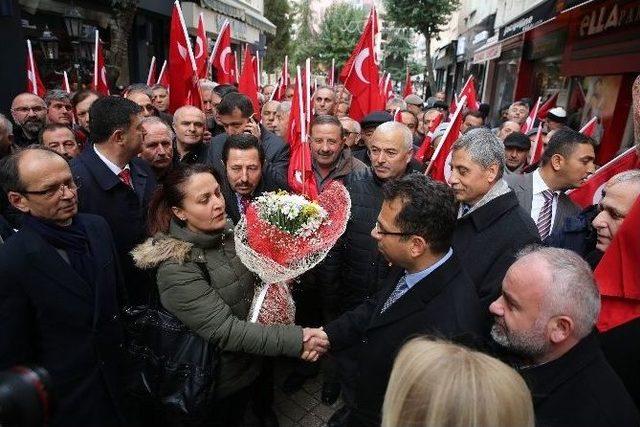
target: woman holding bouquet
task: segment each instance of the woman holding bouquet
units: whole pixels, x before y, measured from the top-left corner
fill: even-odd
[[[215,344],[220,351],[214,387],[215,400],[208,425],[234,426],[242,422],[250,388],[260,372],[261,360],[258,356],[284,356],[300,357],[303,352],[303,329],[295,325],[263,325],[246,321],[253,295],[256,278],[241,262],[235,251],[232,223],[226,220],[225,202],[220,189],[220,179],[213,169],[203,165],[191,165],[169,173],[151,201],[149,215],[150,233],[154,236],[131,252],[140,268],[157,268],[157,284],[162,305],[195,333]]]

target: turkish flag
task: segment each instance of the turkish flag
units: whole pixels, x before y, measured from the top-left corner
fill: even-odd
[[[406,76],[404,88],[403,93],[403,97],[405,97],[409,95],[414,93],[413,87],[411,79],[411,76],[409,72],[409,71],[408,67],[406,71]]]
[[[312,200],[317,199],[318,195],[317,185],[312,167],[312,162],[309,144],[307,140],[307,131],[304,94],[308,91],[304,87],[308,79],[302,76],[298,65],[290,116],[288,132],[288,141],[291,153],[288,171],[288,183],[293,192],[305,195]]]
[[[377,22],[375,8],[372,8],[372,10],[362,35],[341,73],[345,87],[352,95],[352,101],[350,109],[350,117],[359,122],[366,115],[372,111],[380,110],[384,109],[384,99],[381,94],[381,89],[379,83],[379,70],[375,58],[375,46],[374,39],[376,34]]]
[[[156,57],[152,56],[148,72],[147,83],[145,83],[149,86],[151,86],[155,83],[156,79]]]
[[[165,60],[160,71],[160,73],[158,77],[157,84],[159,84],[165,87],[165,88],[169,88],[169,78],[168,74],[166,70],[167,61]]]
[[[568,106],[568,110],[578,110],[583,107],[586,103],[586,98],[581,84],[579,82],[572,91]]]
[[[557,99],[558,99],[559,91],[557,91],[539,107],[538,111],[537,116],[538,119],[542,120],[546,118],[549,111],[554,108],[556,107]]]
[[[597,324],[598,331],[603,332],[628,322],[640,316],[640,261],[640,197],[634,203],[631,209],[619,228],[596,268],[594,274],[601,296],[601,309]]]
[[[468,79],[462,89],[460,93],[460,98],[465,95],[467,98],[467,105],[470,109],[477,110],[479,109],[479,105],[477,93],[474,82],[474,76],[470,75]]]
[[[384,82],[381,87],[382,87],[382,94],[383,100],[385,103],[394,96],[393,89],[393,83],[391,79],[391,74],[387,73],[386,77],[384,78]]]
[[[36,62],[35,62],[32,49],[30,40],[27,39],[28,56],[27,57],[27,92],[32,93],[40,97],[44,97],[46,90],[40,78],[39,73]]]
[[[258,92],[258,87],[256,78],[257,74],[256,70],[257,66],[254,56],[251,54],[250,50],[247,46],[244,50],[244,57],[239,81],[238,90],[241,93],[245,95],[250,99],[254,109],[254,111],[259,121],[260,107],[257,94]]]
[[[538,113],[541,101],[541,98],[539,97],[536,102],[525,122],[521,127],[521,132],[525,134],[530,131],[534,128],[535,123]]]
[[[419,149],[414,156],[415,159],[422,163],[430,159],[433,154],[431,143],[433,136],[433,134],[442,121],[444,115],[440,112],[436,118],[433,121],[427,132]]]
[[[528,164],[534,164],[540,161],[543,152],[544,144],[542,140],[542,136],[541,132],[542,130],[542,126],[539,126],[536,136],[531,146],[529,155],[530,159]]]
[[[284,61],[281,72],[281,75],[278,81],[278,85],[276,89],[272,95],[272,100],[280,101],[284,100],[287,88],[290,84],[290,78],[288,70],[288,56],[285,56]]]
[[[462,111],[466,104],[466,98],[464,95],[458,102],[458,107],[449,123],[450,123],[444,134],[440,143],[434,153],[425,174],[430,176],[435,180],[443,182],[447,182],[450,175],[450,168],[449,164],[451,159],[452,148],[455,142],[459,138],[460,130],[463,120]]]
[[[203,13],[201,12],[199,16],[197,32],[195,43],[194,59],[195,59],[198,78],[203,79],[207,79],[208,69],[208,62],[207,58],[208,50],[208,43],[204,24]]]
[[[106,73],[106,69],[102,43],[99,39],[99,31],[95,29],[94,62],[94,72],[91,89],[106,96],[110,94]]]
[[[448,110],[449,114],[453,114],[453,112],[457,111],[458,107],[458,98],[456,93],[454,91],[450,105]]]
[[[591,120],[584,125],[580,131],[580,133],[592,138],[595,134],[597,128],[598,122],[598,118],[594,116]]]
[[[209,62],[215,72],[215,79],[218,84],[236,84],[237,78],[235,71],[235,63],[234,56],[231,50],[231,27],[229,21],[226,19],[221,28],[213,49],[209,58]]]
[[[602,197],[602,190],[609,179],[618,173],[637,168],[640,168],[640,160],[636,147],[632,147],[613,159],[601,167],[587,179],[585,183],[578,188],[568,191],[567,194],[572,201],[583,208],[599,203]]]
[[[185,105],[191,105],[201,108],[200,98],[197,83],[196,68],[189,40],[178,1],[175,1],[172,15],[170,33],[169,58],[169,84],[170,88],[169,97],[169,111],[173,113],[179,108]]]

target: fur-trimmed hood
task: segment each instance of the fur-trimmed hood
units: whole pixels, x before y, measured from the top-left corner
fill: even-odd
[[[195,244],[177,239],[165,234],[158,234],[135,247],[131,252],[136,266],[142,269],[147,269],[154,268],[166,260],[172,259],[181,264],[186,261],[194,245]]]

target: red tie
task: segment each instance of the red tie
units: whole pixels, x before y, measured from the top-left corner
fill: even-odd
[[[131,177],[131,174],[129,169],[122,169],[118,175],[119,179],[126,185],[131,188],[133,188]]]

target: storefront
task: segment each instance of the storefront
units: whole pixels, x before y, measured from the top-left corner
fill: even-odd
[[[558,104],[568,110],[570,127],[578,129],[594,116],[600,118],[596,138],[598,142],[597,161],[601,164],[612,158],[619,150],[632,145],[631,100],[631,84],[640,71],[640,0],[608,0],[585,3],[558,0],[544,2],[524,16],[518,18],[500,29],[498,42],[493,45],[500,45],[500,57],[489,60],[487,79],[492,82],[485,92],[493,107],[492,117],[496,117],[499,107],[517,98],[544,99],[558,92]],[[475,52],[477,59],[482,60],[487,48]]]

